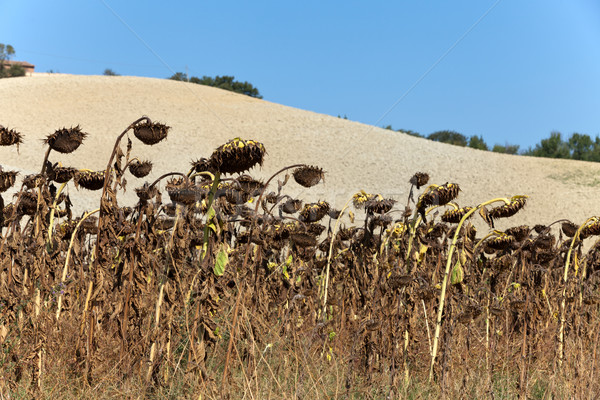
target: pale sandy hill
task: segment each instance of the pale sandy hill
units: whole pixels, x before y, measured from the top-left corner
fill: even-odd
[[[142,114],[172,127],[167,141],[152,147],[146,146],[131,136],[134,143],[133,154],[154,161],[154,171],[150,179],[168,171],[189,171],[190,160],[209,156],[217,146],[236,136],[255,139],[264,143],[268,153],[264,167],[252,174],[264,177],[284,166],[296,163],[318,164],[327,171],[326,183],[306,191],[290,181],[287,191],[309,200],[325,199],[340,206],[356,191],[362,189],[393,197],[405,204],[409,188],[408,179],[417,171],[429,172],[432,183],[457,182],[463,190],[457,202],[462,205],[470,205],[496,197],[527,193],[531,198],[526,209],[509,223],[500,225],[547,223],[560,218],[568,218],[580,223],[589,216],[599,214],[600,164],[504,155],[447,145],[329,116],[292,108],[205,86],[160,79],[129,77],[61,75],[0,79],[0,124],[21,132],[26,137],[18,155],[14,148],[0,148],[1,163],[6,169],[19,168],[25,174],[39,171],[44,153],[43,138],[57,129],[79,124],[89,135],[81,148],[71,155],[51,154],[51,161],[62,161],[64,165],[94,169],[104,169],[117,135]],[[79,205],[78,210],[95,206],[99,200],[99,192],[78,191],[71,186],[70,192]],[[133,204],[136,199],[131,190],[144,182],[131,177],[124,202]]]

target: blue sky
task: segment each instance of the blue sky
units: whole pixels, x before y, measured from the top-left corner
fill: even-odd
[[[308,1],[298,2],[276,1],[167,1],[69,0],[0,1],[0,42],[13,45],[17,60],[26,60],[36,65],[36,70],[78,74],[101,74],[108,67],[120,74],[165,78],[179,71],[195,76],[233,75],[258,87],[265,100],[379,126],[392,125],[394,129],[409,129],[425,135],[448,128],[468,136],[481,135],[488,144],[519,144],[523,150],[549,136],[550,132],[600,134],[600,2],[593,0],[377,1]]]

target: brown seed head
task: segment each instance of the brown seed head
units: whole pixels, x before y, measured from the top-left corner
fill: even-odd
[[[324,201],[318,201],[320,202],[306,204],[300,213],[299,217],[300,221],[307,223],[311,223],[320,221],[327,213],[329,210],[329,204]]]
[[[417,187],[417,189],[427,184],[429,180],[429,175],[426,173],[420,172],[418,172],[413,175],[409,181],[411,184]]]
[[[170,127],[160,123],[152,123],[145,121],[134,126],[134,135],[141,141],[145,144],[149,145],[153,145],[158,143],[167,137]]]
[[[76,150],[81,145],[87,134],[82,131],[79,125],[74,127],[58,129],[44,140],[44,143],[49,145],[52,150],[62,153],[70,153]]]
[[[493,219],[502,218],[506,218],[510,217],[514,215],[525,206],[526,202],[527,196],[515,196],[511,199],[509,204],[505,204],[501,206],[493,208],[489,211],[489,216]]]
[[[22,142],[22,135],[19,133],[13,130],[0,125],[0,145],[3,146],[17,145],[17,149]]]
[[[365,202],[365,210],[370,213],[381,214],[385,214],[391,210],[396,201],[392,199],[385,199],[379,195]]]
[[[49,171],[49,176],[50,180],[54,181],[60,184],[66,183],[74,177],[77,172],[77,168],[57,166],[53,166]]]
[[[467,213],[473,209],[473,207],[462,207],[464,208],[450,210],[446,211],[441,217],[442,221],[449,223],[458,223]]]
[[[430,186],[419,198],[417,205],[417,209],[423,214],[427,207],[435,205],[444,205],[455,199],[458,195],[460,190],[458,184],[452,183],[447,183],[440,186]]]
[[[262,165],[266,152],[263,144],[253,140],[245,140],[236,138],[217,148],[210,157],[210,164],[215,170],[225,174],[227,173],[231,174],[244,172],[250,169],[256,165]]]
[[[147,160],[141,161],[136,160],[129,164],[129,170],[131,174],[138,178],[142,178],[147,176],[151,171],[153,166],[151,162]]]
[[[80,186],[88,190],[94,191],[102,189],[104,185],[104,177],[105,171],[90,171],[84,170],[82,171],[77,171],[74,177],[74,181],[76,186]]]
[[[16,171],[3,171],[0,167],[0,192],[4,192],[13,186],[15,182],[18,172]]]
[[[579,226],[574,223],[570,221],[567,221],[562,223],[561,227],[563,234],[570,238],[574,237],[579,227]]]
[[[301,166],[303,167],[296,168],[293,173],[293,177],[297,183],[304,187],[310,187],[314,186],[320,182],[324,177],[324,173],[322,169],[318,167],[314,166]]]

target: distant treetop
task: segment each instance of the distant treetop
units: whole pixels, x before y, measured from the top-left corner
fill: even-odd
[[[250,96],[251,97],[262,99],[258,89],[251,84],[245,81],[243,82],[235,81],[235,76],[218,76],[214,77],[204,76],[201,78],[195,77],[187,78],[187,75],[181,72],[177,72],[168,79],[187,82],[210,86]]]

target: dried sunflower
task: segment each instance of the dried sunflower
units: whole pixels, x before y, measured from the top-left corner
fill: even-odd
[[[160,123],[153,123],[145,121],[134,126],[134,135],[141,141],[145,144],[149,145],[153,145],[158,143],[167,137],[168,131],[170,127]]]
[[[201,193],[199,189],[189,181],[182,177],[170,179],[166,186],[166,189],[171,201],[188,205],[197,202],[201,197]]]
[[[494,237],[486,241],[486,245],[489,249],[498,250],[502,250],[506,249],[512,245],[515,241],[515,237],[511,235],[501,234],[500,236]]]
[[[325,216],[329,210],[329,204],[324,201],[318,201],[320,202],[306,204],[300,213],[299,217],[300,221],[307,223],[317,222],[321,220]]]
[[[302,202],[301,200],[293,199],[288,199],[287,201],[280,206],[281,211],[287,214],[293,214],[299,211],[302,207]]]
[[[141,201],[144,202],[149,200],[154,197],[158,193],[158,189],[154,186],[152,187],[146,182],[142,187],[138,188],[135,189],[136,194]]]
[[[236,138],[217,148],[210,157],[210,163],[216,170],[224,174],[229,173],[229,174],[240,173],[249,170],[257,164],[262,165],[264,156],[266,152],[263,144],[253,140],[245,140]]]
[[[76,150],[81,145],[87,134],[81,130],[80,125],[73,127],[59,129],[45,139],[44,143],[49,145],[52,150],[62,153],[70,153]]]
[[[520,196],[514,196],[510,199],[510,203],[500,206],[492,208],[489,212],[489,216],[493,219],[502,218],[506,218],[510,217],[514,215],[525,206],[526,202],[527,196]]]
[[[447,183],[440,186],[432,186],[427,189],[419,198],[417,205],[417,209],[424,211],[427,207],[435,205],[444,205],[448,203],[457,197],[459,193],[460,189],[458,184],[452,183]]]
[[[54,181],[58,183],[62,184],[67,182],[73,178],[77,172],[77,168],[57,166],[53,166],[49,171],[50,180]]]
[[[192,168],[194,172],[198,173],[205,172],[209,172],[213,174],[215,172],[209,160],[205,158],[201,158],[195,161],[192,161]]]
[[[104,185],[104,179],[105,171],[97,171],[81,170],[76,172],[74,179],[76,186],[80,186],[88,190],[94,191],[102,189]]]
[[[3,146],[17,145],[17,147],[23,142],[21,134],[13,130],[0,125],[0,145]]]
[[[367,193],[363,190],[361,190],[361,191],[354,194],[353,197],[353,204],[356,209],[359,209],[364,207],[367,201],[371,200],[371,199],[375,198],[376,195],[371,194]]]
[[[417,189],[427,184],[429,180],[429,175],[426,173],[418,172],[413,175],[409,181],[411,184],[417,187]]]
[[[15,182],[18,172],[16,171],[3,171],[0,166],[0,192],[4,192],[13,186]]]
[[[255,196],[260,195],[265,186],[263,182],[255,179],[248,175],[240,175],[236,180],[237,183],[241,190],[247,193],[251,196]]]
[[[600,221],[596,221],[592,223],[587,225],[581,230],[580,235],[580,239],[584,239],[590,236],[600,235]]]
[[[474,208],[472,207],[462,207],[464,208],[459,208],[446,211],[441,217],[442,221],[449,223],[459,223],[462,218],[470,211]]]
[[[520,225],[522,226],[513,227],[510,228],[506,230],[505,229],[505,233],[514,237],[517,242],[521,242],[527,238],[529,234],[530,230],[529,226],[525,225]]]
[[[142,161],[135,160],[130,164],[128,168],[132,175],[138,178],[142,178],[147,176],[151,171],[153,166],[151,161],[146,160]]]
[[[308,188],[314,186],[324,179],[324,173],[322,169],[318,167],[314,166],[302,166],[294,170],[293,175],[295,181],[302,186]]]
[[[574,223],[570,221],[565,221],[567,222],[562,223],[561,227],[562,231],[566,236],[571,238],[574,237],[579,227],[579,226]]]
[[[391,210],[396,201],[392,199],[384,199],[382,196],[378,195],[371,199],[366,201],[364,205],[365,209],[368,213],[385,214]]]
[[[19,200],[17,209],[19,213],[27,215],[33,215],[36,213],[37,209],[38,196],[36,192],[32,191],[26,191],[21,194],[20,202]]]

